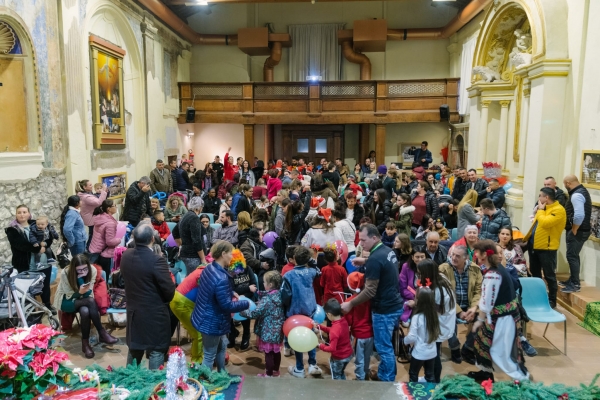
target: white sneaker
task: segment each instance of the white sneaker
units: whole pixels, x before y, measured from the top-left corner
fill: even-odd
[[[299,371],[298,372],[295,368],[295,366],[289,366],[288,368],[288,372],[293,376],[297,378],[305,378],[304,371],[305,370]]]
[[[316,365],[309,365],[308,372],[309,375],[314,376],[321,376],[323,372],[320,367],[319,367]]]
[[[284,356],[288,357],[295,354],[293,350],[290,348],[288,348],[284,347]]]
[[[424,376],[420,377],[418,379],[419,384],[420,383],[425,383],[427,382]]]

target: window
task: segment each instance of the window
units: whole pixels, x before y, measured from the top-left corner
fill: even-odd
[[[300,153],[308,153],[309,151],[309,140],[307,139],[297,139],[297,152]]]
[[[318,153],[327,153],[327,139],[315,139],[315,152]]]

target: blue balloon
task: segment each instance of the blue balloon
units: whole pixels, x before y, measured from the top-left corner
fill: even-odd
[[[253,301],[242,295],[241,297],[240,295],[238,300],[240,301],[244,300],[249,302],[249,311],[253,311],[256,309],[256,305]],[[234,320],[237,321],[242,321],[248,319],[244,317],[242,317],[239,313],[235,313],[233,317]]]
[[[352,264],[352,262],[356,257],[355,255],[351,255],[347,260],[345,264],[348,274],[352,273],[352,272],[356,271],[357,268]]]
[[[160,200],[165,199],[167,196],[168,195],[164,192],[156,192],[155,194],[150,197],[156,198]]]
[[[321,324],[325,321],[326,315],[324,310],[322,306],[318,305],[317,306],[315,313],[313,315],[313,319],[316,323]]]
[[[506,183],[503,187],[504,190],[507,191],[512,188],[512,183],[508,182],[509,183]]]

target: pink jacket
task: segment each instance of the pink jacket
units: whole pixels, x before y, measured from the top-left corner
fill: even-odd
[[[113,257],[115,247],[119,245],[122,239],[115,237],[118,223],[110,214],[106,213],[93,216],[94,232],[89,248],[90,253],[100,253],[101,257],[109,258]]]
[[[282,181],[277,178],[270,178],[267,183],[267,196],[268,200],[270,200],[277,195],[277,193],[282,187]]]
[[[108,192],[103,191],[98,199],[94,194],[83,192],[79,192],[78,195],[81,200],[81,204],[80,213],[83,220],[85,226],[94,226],[93,215],[94,209],[102,205],[102,202],[106,199]]]

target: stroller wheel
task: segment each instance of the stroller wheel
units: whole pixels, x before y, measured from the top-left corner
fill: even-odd
[[[58,321],[58,320],[53,317],[49,317],[48,320],[52,329],[54,330],[58,330],[60,329],[60,325]]]

